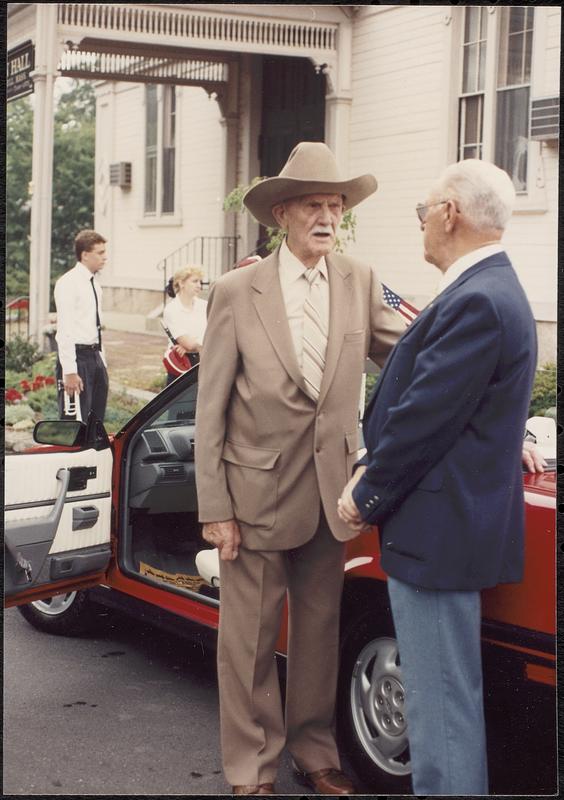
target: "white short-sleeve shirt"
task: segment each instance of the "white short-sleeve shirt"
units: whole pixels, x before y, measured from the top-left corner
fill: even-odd
[[[191,309],[183,305],[178,295],[169,303],[165,307],[163,314],[163,321],[166,326],[174,338],[176,339],[180,336],[186,335],[197,340],[198,344],[202,344],[207,323],[207,301],[197,297],[195,298]]]

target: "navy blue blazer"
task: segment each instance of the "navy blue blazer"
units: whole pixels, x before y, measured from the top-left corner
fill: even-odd
[[[388,357],[366,411],[363,422],[367,469],[352,493],[363,519],[380,527],[382,567],[387,574],[413,584],[432,589],[473,590],[521,580],[523,568],[524,510],[522,463],[522,445],[537,357],[536,329],[530,306],[506,253],[498,253],[470,267],[428,305],[404,333]]]

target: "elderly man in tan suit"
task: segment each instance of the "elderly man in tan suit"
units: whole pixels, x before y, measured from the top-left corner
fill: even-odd
[[[376,180],[371,174],[343,181],[332,153],[322,142],[297,144],[279,176],[262,181],[247,192],[243,203],[263,225],[281,227],[286,235],[281,247],[263,261],[222,276],[211,289],[208,305],[208,324],[201,358],[196,433],[197,491],[204,538],[220,550],[221,605],[218,656],[222,750],[225,774],[235,794],[273,794],[279,757],[285,745],[292,755],[298,779],[321,794],[354,794],[354,785],[341,770],[334,734],[334,712],[338,667],[339,617],[346,541],[355,535],[337,516],[337,500],[357,458],[358,406],[362,372],[367,354],[381,366],[405,326],[400,316],[383,303],[381,285],[371,266],[332,252],[344,208],[352,208],[376,190]],[[289,612],[286,707],[283,715],[275,657],[276,645],[286,596]]]

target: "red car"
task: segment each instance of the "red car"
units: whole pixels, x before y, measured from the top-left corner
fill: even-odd
[[[100,422],[44,421],[36,425],[35,440],[44,446],[6,458],[5,605],[19,605],[21,613],[34,627],[60,635],[83,631],[95,621],[100,605],[115,607],[165,626],[173,625],[191,635],[214,634],[218,624],[220,596],[216,554],[201,538],[194,473],[194,426],[198,373],[197,366],[160,393],[110,441]],[[526,570],[522,584],[501,586],[483,593],[483,648],[492,794],[553,794],[556,790],[555,597],[555,461],[543,475],[524,475],[527,509]],[[377,531],[349,542],[342,610],[342,657],[340,675],[338,726],[341,745],[368,791],[408,793],[410,764],[400,662],[388,606],[385,577],[380,568]],[[279,638],[279,652],[285,653],[285,626]]]

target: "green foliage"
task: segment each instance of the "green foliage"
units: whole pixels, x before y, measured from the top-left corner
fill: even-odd
[[[349,209],[344,212],[340,225],[343,235],[336,238],[335,249],[338,252],[343,252],[348,244],[355,241],[357,221],[353,211]],[[253,186],[266,178],[256,177],[247,185],[240,185],[236,187],[228,194],[224,200],[223,207],[224,211],[231,211],[237,213],[245,212],[246,208],[243,203],[243,198],[246,192]],[[265,246],[268,252],[271,252],[277,248],[282,241],[284,235],[283,231],[276,227],[267,227],[266,230],[268,239]]]
[[[556,405],[556,363],[547,363],[537,370],[530,403],[529,416],[553,416],[545,413]]]
[[[156,392],[157,393],[164,389],[166,385],[166,375],[160,374],[152,379],[147,387],[146,387],[148,391]]]
[[[256,177],[247,185],[240,185],[231,190],[224,200],[223,205],[224,211],[242,212],[246,210],[243,204],[243,197],[248,190],[256,184],[265,179],[261,177]]]
[[[73,240],[76,234],[81,229],[94,227],[95,129],[95,93],[92,83],[75,81],[73,88],[60,97],[55,117],[52,237],[51,272],[51,289],[58,277],[74,264]]]
[[[6,212],[6,295],[10,298],[29,295],[29,282],[28,278],[29,264],[30,212],[31,207],[29,190],[32,174],[32,145],[33,113],[29,96],[12,101],[7,104],[6,123],[6,189],[5,194]]]
[[[56,364],[57,356],[56,351],[43,356],[33,364],[31,371],[32,377],[35,377],[41,375],[45,377],[50,376],[55,376]]]
[[[39,389],[26,393],[26,400],[29,405],[34,411],[42,414],[44,418],[49,418],[52,416],[48,413],[48,409],[54,408],[55,412],[55,417],[58,417],[57,392],[56,385],[46,386]]]
[[[364,407],[366,408],[375,385],[378,379],[379,374],[371,373],[366,375],[365,394],[365,398]]]
[[[124,392],[122,393],[110,393],[104,419],[104,427],[108,433],[114,433],[120,430],[131,418],[135,414],[142,409],[145,403],[134,398]]]
[[[5,423],[10,426],[25,419],[34,419],[34,411],[27,403],[21,403],[13,405],[7,405],[5,409]]]
[[[92,83],[74,81],[74,86],[60,97],[55,115],[52,226],[52,261],[51,284],[74,263],[73,244],[74,237],[81,228],[93,228],[94,210],[95,99],[94,89]],[[6,293],[9,298],[29,295],[29,251],[31,199],[29,191],[32,173],[33,112],[29,96],[8,103],[6,119]]]
[[[6,369],[4,376],[5,383],[6,387],[17,387],[21,380],[28,379],[28,373],[25,371],[18,371],[11,369]]]
[[[35,344],[20,336],[16,336],[6,341],[5,348],[5,365],[6,369],[16,372],[21,372],[30,370],[33,364],[42,358],[38,347]]]

